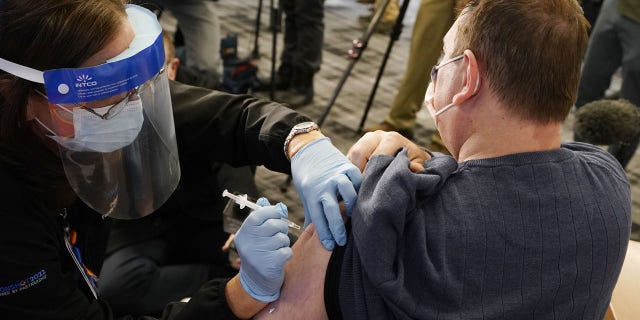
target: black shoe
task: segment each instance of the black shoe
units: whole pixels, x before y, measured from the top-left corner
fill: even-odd
[[[288,90],[291,85],[294,71],[293,67],[286,64],[281,64],[277,71],[275,75],[275,90]],[[267,91],[271,89],[271,78],[259,78],[260,86],[254,91]]]
[[[277,91],[274,98],[276,102],[284,103],[289,105],[294,108],[297,107],[301,107],[310,104],[313,100],[314,94],[313,87],[306,88],[291,88],[290,90],[282,91]]]
[[[313,100],[314,93],[313,84],[314,71],[307,71],[300,69],[295,69],[291,79],[291,85],[288,90],[279,92],[276,93],[275,100],[279,102],[286,103],[293,107],[301,107],[310,104]]]

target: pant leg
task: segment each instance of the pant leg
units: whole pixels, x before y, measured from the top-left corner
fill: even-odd
[[[618,12],[618,19],[616,25],[617,34],[621,44],[622,50],[622,82],[620,96],[640,108],[640,23],[622,16]],[[627,165],[633,157],[640,142],[640,136],[638,136],[630,143],[618,144],[610,146],[609,152],[613,154],[623,167]]]
[[[109,302],[116,315],[128,314],[137,315],[160,313],[168,302],[175,301],[191,295],[208,279],[209,271],[209,265],[200,264],[163,266],[162,265],[168,257],[167,245],[160,239],[154,239],[118,250],[106,258],[102,267],[98,284],[98,294],[100,298]]]
[[[619,37],[622,47],[622,74],[621,97],[629,101],[640,108],[640,23],[622,16],[618,25]]]
[[[287,65],[291,67],[296,64],[299,59],[298,44],[298,29],[296,23],[296,18],[295,10],[296,0],[280,0],[280,8],[285,15],[284,26],[284,36],[283,34],[284,42],[281,54],[281,65]]]
[[[299,52],[299,60],[296,62],[295,67],[308,73],[314,73],[319,70],[322,60],[322,54],[324,34],[324,0],[295,0],[295,25],[297,29],[297,49]]]
[[[154,0],[170,10],[174,15],[178,21],[179,26],[183,34],[185,42],[186,67],[208,73],[221,74],[220,49],[220,30],[219,21],[215,9],[215,5],[212,1],[194,0]]]
[[[404,75],[392,104],[389,114],[385,120],[398,129],[411,129],[415,126],[417,113],[423,105],[424,97],[429,81],[430,70],[436,63],[441,54],[444,36],[453,23],[456,0],[422,0],[416,18],[412,35],[409,57]]]
[[[598,19],[592,31],[586,52],[577,96],[576,107],[580,107],[589,102],[603,98],[605,92],[610,86],[612,76],[621,64],[622,54],[622,49],[619,37],[617,32],[616,21],[620,16],[617,7],[619,0],[605,0],[602,5]]]
[[[388,4],[386,9],[383,14],[381,21],[391,21],[393,22],[398,18],[400,9],[399,1],[397,0],[389,0],[389,4]],[[376,0],[374,3],[374,10],[379,10],[383,5],[385,0]]]

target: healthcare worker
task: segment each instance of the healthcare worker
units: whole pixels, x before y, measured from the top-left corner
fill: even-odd
[[[0,223],[0,316],[9,319],[110,319],[110,307],[95,294],[108,228],[101,218],[135,219],[148,215],[161,206],[174,191],[180,178],[180,157],[202,158],[237,165],[262,165],[281,172],[290,172],[305,207],[305,224],[314,222],[323,244],[328,250],[347,241],[338,206],[338,196],[344,201],[348,211],[352,209],[361,180],[360,171],[339,152],[308,118],[278,104],[168,82],[163,67],[164,57],[160,27],[153,13],[134,5],[125,5],[119,0],[1,0],[0,5]],[[185,305],[171,305],[164,311],[163,318],[248,317],[278,296],[283,279],[283,265],[290,256],[285,225],[277,218],[286,215],[286,208],[261,202],[266,206],[255,211],[241,228],[236,239],[243,263],[239,276],[229,281],[210,281]]]

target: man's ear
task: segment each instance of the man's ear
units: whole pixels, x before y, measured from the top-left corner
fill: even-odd
[[[168,74],[167,74],[169,79],[171,80],[175,80],[180,63],[180,62],[179,58],[175,57],[168,63],[167,68],[169,69],[167,70]]]
[[[460,105],[472,98],[479,92],[481,86],[481,82],[479,70],[478,66],[477,61],[473,52],[468,49],[464,51],[464,59],[467,63],[467,68],[466,73],[465,84],[461,91],[453,97],[453,104]]]

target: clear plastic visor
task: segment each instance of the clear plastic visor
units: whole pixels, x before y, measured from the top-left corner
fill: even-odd
[[[167,74],[162,72],[157,76],[143,85],[135,94],[131,94],[127,99],[134,101],[134,108],[141,107],[142,122],[138,133],[133,141],[125,146],[110,152],[102,152],[60,144],[60,155],[67,178],[75,192],[87,205],[105,216],[122,219],[136,219],[147,215],[162,205],[174,191],[180,178],[180,169]],[[78,132],[74,127],[74,119],[63,120],[58,111],[66,117],[67,111],[60,111],[60,105],[52,105],[52,120],[59,126]],[[98,119],[102,121],[114,121],[123,116],[137,117],[137,111],[130,111],[125,107],[111,119]],[[106,132],[101,137],[104,143],[112,143]]]

